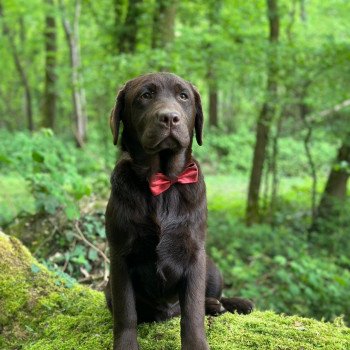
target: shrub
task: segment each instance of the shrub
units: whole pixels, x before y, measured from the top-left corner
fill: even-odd
[[[341,255],[341,259],[323,254],[314,246],[310,245],[307,240],[307,233],[296,233],[289,229],[282,227],[274,229],[268,226],[260,225],[248,228],[236,220],[221,213],[212,212],[209,216],[209,231],[208,250],[223,272],[226,281],[229,285],[228,293],[252,298],[260,309],[272,309],[279,312],[330,319],[343,314],[350,308],[350,302],[347,296],[350,286],[349,260],[344,259],[346,255]],[[349,314],[345,319],[349,321]]]
[[[93,185],[103,181],[107,184],[108,176],[101,178],[101,174],[103,174],[103,165],[97,160],[89,161],[90,155],[77,150],[72,143],[61,140],[56,137],[50,129],[44,129],[31,135],[27,133],[18,132],[13,134],[5,131],[1,131],[0,158],[0,169],[3,175],[18,177],[25,179],[27,185],[35,201],[36,213],[42,212],[52,214],[59,208],[63,208],[68,218],[79,217],[78,202],[82,197],[91,194]],[[94,178],[95,173],[100,174]]]

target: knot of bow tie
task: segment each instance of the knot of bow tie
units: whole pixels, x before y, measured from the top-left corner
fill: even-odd
[[[186,166],[185,170],[174,180],[169,179],[167,176],[162,173],[157,173],[153,175],[149,181],[149,186],[151,191],[154,196],[158,195],[169,189],[171,185],[175,183],[186,184],[194,183],[198,182],[198,168],[195,163],[191,163]]]

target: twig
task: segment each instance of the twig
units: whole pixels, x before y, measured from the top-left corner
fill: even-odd
[[[78,224],[77,220],[75,223],[75,227],[78,234],[79,235],[75,235],[77,238],[83,241],[89,246],[98,252],[103,258],[105,262],[106,263],[110,264],[110,260],[109,259],[105,254],[104,252],[94,245],[89,241],[86,238],[80,229],[78,225]]]
[[[77,281],[80,283],[82,282],[93,281],[102,279],[105,277],[102,275],[89,275],[91,276],[81,278]]]
[[[315,220],[316,215],[317,187],[317,181],[318,181],[315,162],[314,162],[311,151],[310,146],[310,142],[312,135],[312,124],[307,120],[305,116],[301,116],[303,122],[307,129],[307,134],[304,140],[304,146],[309,165],[310,165],[312,180],[312,197],[311,202],[312,218],[314,222],[314,218]]]

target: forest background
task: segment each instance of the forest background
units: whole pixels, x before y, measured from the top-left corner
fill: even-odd
[[[251,298],[260,310],[271,309],[288,314],[297,314],[330,320],[340,315],[350,322],[350,206],[348,181],[350,168],[350,2],[346,0],[218,0],[196,1],[142,0],[73,0],[0,0],[0,226],[6,233],[19,237],[41,262],[65,278],[72,278],[100,290],[106,282],[109,266],[104,227],[104,211],[109,191],[109,175],[119,154],[113,146],[108,121],[117,91],[128,79],[147,72],[164,71],[174,72],[195,84],[201,93],[205,115],[204,146],[194,146],[194,153],[201,163],[206,177],[209,213],[207,250],[223,271],[227,284],[226,294]]]

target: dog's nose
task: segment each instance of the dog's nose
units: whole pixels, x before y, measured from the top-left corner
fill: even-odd
[[[180,121],[180,117],[179,113],[175,112],[161,112],[163,113],[159,113],[158,118],[159,122],[164,125],[168,127],[178,124]]]

